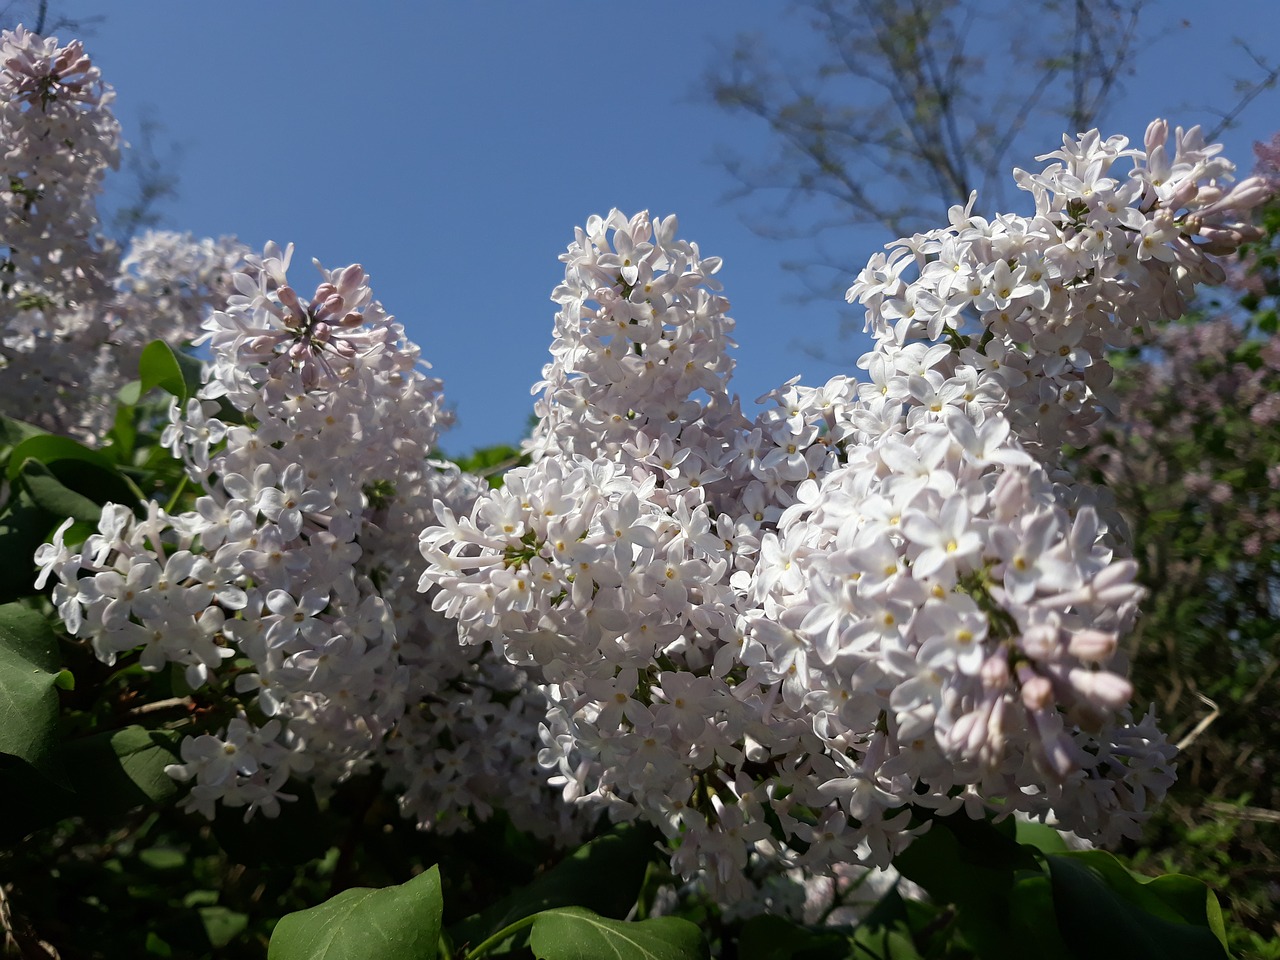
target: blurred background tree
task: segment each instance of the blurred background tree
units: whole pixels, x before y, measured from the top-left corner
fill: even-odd
[[[1048,0],[1036,5],[1033,21],[1023,6],[972,0],[804,0],[793,5],[793,16],[807,18],[814,44],[801,59],[785,58],[764,36],[742,34],[706,73],[706,93],[719,108],[769,126],[776,149],[764,156],[746,156],[723,147],[720,158],[736,186],[731,196],[750,201],[749,223],[759,234],[780,239],[813,238],[817,251],[793,266],[815,295],[826,297],[848,285],[848,250],[867,246],[847,241],[850,228],[876,227],[889,240],[935,225],[951,206],[978,190],[977,215],[1011,209],[1010,168],[1029,165],[1050,132],[1080,132],[1097,125],[1119,99],[1141,48],[1188,24],[1169,23],[1148,0]],[[1237,81],[1238,100],[1220,112],[1210,138],[1229,126],[1257,95],[1275,84],[1280,72],[1241,40],[1242,58],[1252,76]],[[824,252],[827,243],[842,253],[839,261]],[[1175,105],[1151,103],[1151,110],[1168,110]]]
[[[1207,880],[1230,905],[1241,931],[1233,947],[1245,956],[1280,957],[1280,663],[1280,335],[1277,331],[1279,203],[1259,214],[1267,236],[1232,268],[1224,295],[1116,359],[1122,407],[1106,421],[1105,446],[1074,466],[1111,487],[1134,535],[1134,547],[1150,597],[1130,647],[1136,686],[1183,743],[1180,781],[1139,845],[1127,851],[1138,869],[1187,872]],[[1132,73],[1137,51],[1169,29],[1144,0],[1052,0],[1037,7],[1034,29],[1018,13],[971,0],[812,0],[798,5],[814,32],[813,55],[800,64],[784,63],[763,38],[743,36],[706,77],[711,98],[722,108],[769,125],[776,148],[766,157],[721,156],[759,233],[780,239],[811,238],[815,255],[794,266],[812,292],[825,297],[848,284],[849,264],[825,254],[825,245],[847,251],[849,230],[871,228],[901,237],[944,219],[948,208],[978,190],[977,214],[1009,208],[1007,170],[1026,164],[1046,125],[1077,132],[1098,125]],[[1237,102],[1221,110],[1208,139],[1217,138],[1280,73],[1242,42],[1254,77],[1237,82]],[[1259,173],[1280,174],[1280,140],[1259,149]]]
[[[1153,331],[1147,342],[1126,352],[1117,382],[1121,408],[1105,420],[1102,444],[1075,462],[1078,469],[1109,486],[1131,527],[1135,554],[1150,595],[1130,644],[1135,686],[1155,703],[1162,720],[1183,749],[1177,786],[1157,814],[1134,860],[1155,869],[1192,873],[1210,882],[1229,899],[1242,928],[1254,930],[1254,943],[1237,945],[1260,956],[1280,956],[1280,736],[1280,446],[1280,331],[1276,320],[1280,288],[1280,202],[1274,201],[1259,214],[1267,236],[1231,267],[1221,302],[1205,303],[1178,323]],[[1259,148],[1259,173],[1280,177],[1280,140]]]

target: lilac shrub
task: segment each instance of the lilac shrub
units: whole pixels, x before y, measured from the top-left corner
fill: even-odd
[[[1231,182],[1232,166],[1199,133],[1154,122],[1140,149],[1093,132],[1065,141],[1040,173],[1017,172],[1036,212],[987,220],[954,206],[947,226],[893,243],[858,274],[848,298],[863,305],[876,346],[859,363],[869,379],[781,385],[749,413],[729,390],[733,323],[715,277],[722,264],[679,235],[676,217],[593,216],[565,252],[550,361],[542,371],[528,465],[510,470],[497,490],[433,456],[447,419],[438,382],[376,298],[361,265],[322,269],[314,291],[289,282],[292,245],[249,256],[230,246],[154,234],[119,267],[89,229],[12,244],[8,272],[50,292],[37,308],[16,280],[5,288],[7,317],[33,332],[11,354],[64,344],[66,397],[100,398],[118,372],[121,317],[174,338],[197,320],[212,357],[196,396],[171,408],[163,439],[197,493],[190,509],[107,505],[94,535],[69,543],[70,520],[36,556],[66,630],[107,663],[136,654],[146,672],[175,667],[219,719],[185,740],[169,775],[191,785],[182,804],[212,819],[224,806],[275,817],[291,799],[289,780],[308,777],[322,789],[380,766],[406,817],[445,833],[503,806],[520,828],[570,838],[597,814],[652,823],[670,840],[672,869],[724,901],[750,902],[761,870],[823,875],[888,864],[928,827],[919,814],[1039,818],[1108,844],[1134,835],[1173,779],[1173,750],[1150,712],[1135,710],[1121,646],[1143,596],[1109,497],[1063,470],[1061,447],[1093,443],[1101,409],[1115,404],[1107,352],[1182,310],[1196,285],[1224,278],[1216,258],[1256,235],[1241,217],[1268,193],[1265,181]],[[108,92],[80,50],[18,32],[4,35],[9,123],[65,123],[82,171],[71,195],[84,205],[115,150]],[[104,259],[97,288],[44,269],[75,243]],[[84,310],[106,333],[76,351],[48,324]],[[11,196],[10,216],[33,225],[44,212],[33,179]],[[82,435],[96,421],[68,399],[49,418]],[[58,166],[38,151],[23,170]]]

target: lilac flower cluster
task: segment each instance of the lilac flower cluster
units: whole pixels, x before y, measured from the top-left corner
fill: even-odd
[[[1227,186],[1231,168],[1198,134],[1154,123],[1144,152],[1091,132],[1047,157],[1050,167],[1018,180],[1036,199],[1035,215],[986,221],[953,207],[949,227],[893,244],[858,276],[849,297],[864,304],[878,347],[861,360],[870,382],[837,378],[819,389],[785,384],[751,422],[728,392],[732,323],[711,277],[720,263],[675,237],[675,219],[594,217],[567,250],[551,362],[544,371],[530,466],[508,473],[504,487],[480,496],[465,515],[441,505],[420,539],[435,608],[457,622],[462,643],[493,645],[514,664],[542,671],[549,703],[540,758],[567,801],[657,823],[674,842],[673,866],[682,877],[702,877],[728,900],[749,896],[748,868],[757,861],[824,872],[837,863],[884,865],[916,835],[912,810],[1031,815],[1108,842],[1135,834],[1147,807],[1172,782],[1172,750],[1150,715],[1136,719],[1118,647],[1142,595],[1104,493],[1072,482],[1057,469],[1062,443],[1087,441],[1111,379],[1103,352],[1154,321],[1180,312],[1193,284],[1222,277],[1213,257],[1252,236],[1238,216],[1266,196],[1257,180]]]
[[[548,793],[528,748],[545,703],[518,669],[457,645],[451,626],[434,615],[399,558],[414,551],[415,532],[433,520],[432,501],[465,510],[483,483],[429,458],[440,430],[450,423],[436,380],[424,374],[417,349],[375,299],[360,265],[321,271],[321,281],[309,298],[300,296],[286,279],[292,251],[271,244],[232,279],[236,291],[203,327],[213,353],[205,385],[183,411],[175,401],[163,439],[202,490],[193,511],[170,517],[156,507],[144,521],[118,505],[105,509],[99,531],[75,553],[57,537],[37,558],[44,579],[55,574],[54,600],[70,632],[87,640],[108,663],[139,648],[147,671],[178,663],[196,694],[240,702],[240,715],[223,731],[186,738],[172,776],[194,782],[185,803],[212,818],[217,802],[274,815],[291,776],[306,773],[325,785],[381,760],[404,789],[405,813],[443,829],[465,826],[467,809],[489,806],[495,794],[516,797],[532,828],[558,830],[559,818],[537,815]],[[217,417],[220,402],[232,408],[241,422]]]
[[[110,427],[115,392],[136,374],[140,348],[156,337],[179,345],[193,338],[207,312],[227,295],[227,281],[247,249],[233,239],[203,240],[166,232],[148,232],[135,239],[124,259],[114,244],[100,236],[96,201],[105,173],[119,164],[120,128],[111,110],[114,94],[77,40],[64,46],[20,28],[0,35],[0,135],[6,147],[0,162],[0,402],[1,408],[39,426],[92,439]]]

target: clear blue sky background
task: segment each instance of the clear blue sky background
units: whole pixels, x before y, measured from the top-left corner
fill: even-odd
[[[682,234],[726,261],[720,276],[738,325],[736,389],[748,402],[795,374],[814,384],[852,368],[867,343],[839,337],[840,304],[795,303],[801,285],[780,264],[807,249],[758,238],[743,223],[746,207],[723,199],[732,185],[714,157],[718,145],[749,155],[769,145],[761,125],[723,115],[699,97],[703,72],[738,31],[757,31],[796,56],[813,46],[803,19],[778,2],[650,0],[647,4],[596,2],[301,2],[52,1],[55,15],[102,18],[85,42],[116,91],[127,138],[148,109],[182,151],[180,196],[165,207],[165,225],[203,235],[235,234],[255,247],[270,239],[297,244],[293,272],[301,288],[315,256],[329,267],[360,261],[372,276],[375,293],[406,327],[445,384],[460,424],[443,444],[451,454],[522,437],[531,407],[530,387],[546,359],[554,309],[547,296],[563,274],[557,258],[586,217],[612,208],[679,214]],[[1148,119],[1161,114],[1183,124],[1215,121],[1211,109],[1234,103],[1233,79],[1249,72],[1232,36],[1244,35],[1262,52],[1274,55],[1280,23],[1278,0],[1155,0],[1148,9],[1147,46],[1103,130],[1140,139]],[[1280,94],[1271,90],[1254,103],[1224,140],[1242,169],[1252,166],[1251,144],[1280,129]],[[887,237],[870,232],[844,253],[850,278]],[[1048,131],[1043,149],[1053,149],[1060,131]]]

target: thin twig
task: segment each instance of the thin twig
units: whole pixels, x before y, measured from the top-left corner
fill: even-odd
[[[1204,718],[1185,736],[1176,744],[1176,748],[1180,751],[1185,749],[1201,735],[1220,715],[1220,709],[1217,704],[1202,694],[1197,693],[1197,697],[1212,708],[1212,712]]]
[[[177,708],[190,708],[195,706],[194,701],[189,697],[173,697],[148,703],[132,708],[126,712],[128,716],[135,717]]]
[[[1211,801],[1205,804],[1204,809],[1220,814],[1243,820],[1271,823],[1280,823],[1280,812],[1262,808],[1235,805],[1217,801]]]

